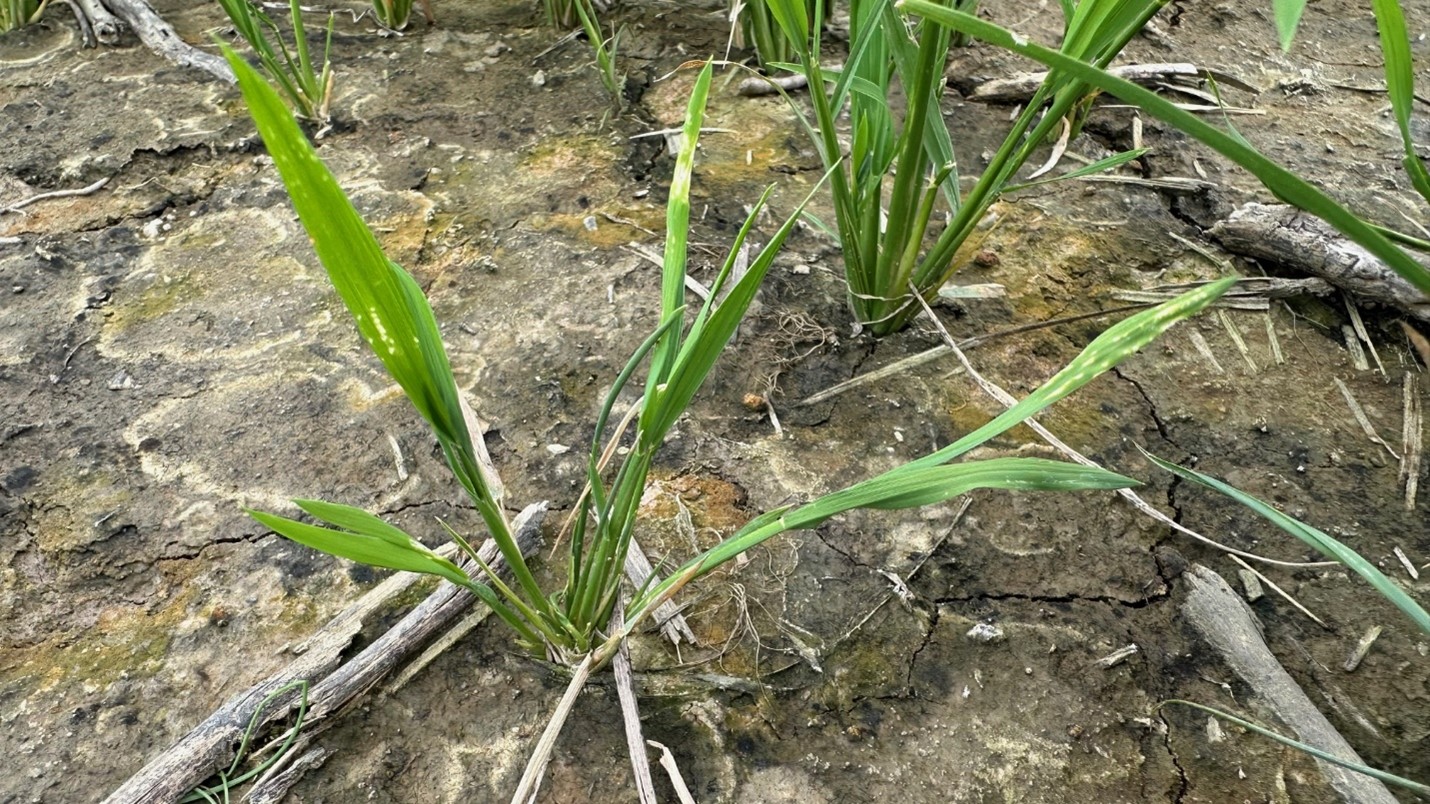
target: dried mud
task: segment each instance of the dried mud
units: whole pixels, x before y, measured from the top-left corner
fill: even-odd
[[[70,21],[53,8],[42,25],[0,38],[0,199],[111,179],[101,193],[40,203],[0,223],[0,729],[0,802],[95,802],[220,704],[287,660],[286,650],[379,578],[266,534],[240,511],[310,495],[374,509],[435,544],[443,521],[477,528],[419,420],[365,352],[328,287],[233,90],[137,47],[78,51]],[[1331,801],[1334,795],[1306,756],[1158,702],[1180,696],[1269,718],[1179,616],[1179,566],[1197,560],[1234,579],[1238,568],[1225,554],[1173,534],[1109,495],[984,495],[908,515],[860,514],[766,545],[690,590],[687,613],[703,644],[680,654],[651,639],[633,645],[647,736],[671,747],[698,801]],[[514,502],[548,499],[563,515],[583,481],[582,453],[603,393],[656,318],[658,269],[626,244],[658,251],[669,162],[659,138],[632,138],[678,121],[691,75],[656,81],[686,60],[724,47],[719,8],[638,3],[619,12],[630,109],[613,116],[581,42],[555,47],[528,4],[439,5],[439,26],[387,39],[340,18],[335,42],[337,123],[320,150],[381,240],[430,292],[461,384],[470,390]],[[1235,547],[1294,561],[1309,551],[1232,504],[1158,474],[1133,445],[1224,478],[1343,539],[1426,601],[1426,580],[1409,581],[1391,550],[1430,562],[1425,499],[1404,511],[1395,459],[1363,434],[1334,381],[1345,382],[1376,429],[1398,450],[1402,375],[1421,372],[1390,312],[1364,311],[1385,372],[1354,370],[1341,339],[1342,304],[1302,299],[1264,313],[1232,312],[1187,323],[1041,418],[1049,429],[1106,466],[1146,481],[1141,495],[1179,521]],[[921,454],[984,422],[998,410],[947,358],[814,406],[796,406],[807,394],[938,343],[924,324],[879,343],[850,331],[834,245],[811,229],[791,240],[744,331],[662,456],[641,538],[654,559],[680,560],[766,509],[829,490]],[[1217,187],[1186,196],[1135,185],[1068,183],[1028,191],[997,205],[959,280],[1005,284],[1007,298],[945,305],[938,311],[957,338],[1113,307],[1110,291],[1211,276],[1219,270],[1185,245],[1238,203],[1267,195],[1247,176],[1150,121],[1145,176],[1202,176]],[[1128,49],[1129,61],[1190,61],[1234,74],[1266,91],[1229,97],[1265,113],[1234,120],[1246,138],[1360,210],[1392,226],[1425,214],[1401,176],[1393,123],[1383,112],[1373,19],[1358,6],[1312,3],[1295,51],[1283,55],[1259,6],[1175,6]],[[507,632],[485,624],[396,692],[372,694],[319,739],[336,753],[292,791],[292,801],[490,802],[507,797],[566,680],[516,651]],[[1273,594],[1252,604],[1279,659],[1369,763],[1430,780],[1430,643],[1346,570],[1266,568],[1265,573],[1327,623],[1320,627]],[[784,215],[818,180],[817,160],[781,100],[739,98],[727,83],[714,94],[695,180],[692,271],[708,280],[756,194],[774,183],[773,214]],[[542,801],[633,801],[614,693],[601,678],[584,694],[555,755]],[[1109,317],[994,338],[968,353],[978,369],[1017,395],[1035,388],[1107,325]],[[950,101],[945,114],[970,156],[994,145],[1009,110]],[[1071,150],[1092,158],[1131,143],[1131,111],[1100,109]],[[1027,67],[977,46],[955,56],[954,85]],[[158,5],[189,42],[220,23],[215,6]],[[1370,625],[1386,630],[1354,674],[1339,668]],[[1022,427],[981,452],[1045,454]],[[998,10],[993,17],[1050,40],[1049,17]],[[784,432],[743,402],[750,394],[771,398]],[[1140,650],[1110,669],[1094,663],[1130,643]]]

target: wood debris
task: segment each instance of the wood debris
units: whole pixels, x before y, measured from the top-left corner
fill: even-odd
[[[1125,80],[1152,87],[1160,86],[1181,89],[1171,83],[1177,79],[1199,82],[1210,77],[1220,83],[1257,94],[1259,89],[1232,76],[1188,63],[1157,63],[1155,64],[1129,65],[1110,68],[1108,72]],[[1018,74],[1010,77],[987,81],[974,88],[967,96],[968,100],[986,103],[1022,103],[1030,100],[1049,73],[1043,71]]]
[[[1398,480],[1404,489],[1405,510],[1412,512],[1415,508],[1422,463],[1423,445],[1423,423],[1422,382],[1419,373],[1407,372],[1403,378],[1402,455]]]
[[[1393,552],[1402,565],[1405,569],[1412,580],[1419,580],[1419,573],[1411,560],[1410,560],[1401,547],[1397,546],[1393,548]]]
[[[1369,439],[1383,448],[1397,461],[1401,461],[1401,456],[1394,451],[1379,435],[1371,423],[1363,408],[1358,402],[1346,384],[1338,378],[1334,378],[1335,382],[1358,424]]]
[[[1365,302],[1392,306],[1421,321],[1430,321],[1430,300],[1382,261],[1313,215],[1287,205],[1266,205],[1251,203],[1238,208],[1228,219],[1213,226],[1209,232],[1224,248],[1233,253],[1276,264],[1321,278]]]
[[[1373,644],[1378,638],[1382,632],[1382,627],[1378,625],[1369,628],[1359,641],[1352,653],[1343,664],[1343,669],[1347,672],[1355,671],[1367,655]]]
[[[1218,574],[1203,566],[1195,564],[1184,574],[1189,590],[1181,608],[1184,614],[1226,664],[1244,681],[1259,702],[1271,710],[1279,721],[1287,725],[1300,740],[1344,759],[1361,762],[1359,756],[1312,702],[1266,646],[1254,615]],[[1344,801],[1391,804],[1396,801],[1381,781],[1317,759],[1321,773]]]

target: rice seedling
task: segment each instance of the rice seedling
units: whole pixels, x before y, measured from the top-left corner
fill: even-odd
[[[382,27],[392,31],[402,31],[409,23],[413,6],[412,0],[372,0],[372,5],[375,18]]]
[[[0,32],[16,30],[39,20],[48,4],[48,0],[0,0]]]
[[[850,305],[858,321],[879,336],[902,328],[920,311],[913,294],[929,299],[955,272],[954,256],[992,204],[1008,189],[1012,177],[1044,141],[1063,124],[1076,132],[1086,108],[1089,87],[1053,72],[1018,117],[985,171],[966,195],[960,197],[957,161],[940,106],[944,88],[942,75],[950,42],[949,28],[936,24],[907,25],[887,0],[856,0],[851,5],[849,55],[842,70],[825,70],[819,66],[820,32],[800,12],[796,0],[766,0],[788,40],[799,43],[799,69],[807,76],[812,94],[814,124],[802,118],[830,170],[836,229],[842,246]],[[1165,0],[1084,0],[1076,5],[1064,2],[1065,25],[1062,52],[1067,58],[1105,67],[1162,6]],[[847,153],[837,134],[838,121],[847,107],[851,132]],[[901,91],[908,105],[901,121],[896,120],[887,100]],[[931,244],[940,197],[950,219]],[[1103,171],[1136,157],[1122,153],[1096,165]]]
[[[1376,256],[1420,290],[1430,296],[1430,272],[1391,241],[1408,239],[1369,223],[1336,202],[1318,188],[1261,154],[1234,130],[1222,130],[1181,109],[1152,92],[1108,73],[1105,69],[1042,46],[997,25],[926,0],[897,0],[897,5],[907,12],[1040,62],[1071,83],[1083,83],[1110,94],[1185,133],[1246,169],[1279,199],[1319,217]]]
[[[807,529],[852,509],[902,509],[934,504],[976,489],[1063,491],[1125,488],[1135,481],[1103,469],[1035,458],[1006,458],[958,463],[952,461],[1066,396],[1150,342],[1175,322],[1199,311],[1227,289],[1233,280],[1215,282],[1114,325],[1030,397],[958,441],[919,459],[810,502],[765,513],[661,579],[635,591],[629,604],[621,607],[623,570],[649,470],[668,433],[691,403],[742,320],[800,211],[796,210],[736,277],[735,260],[769,198],[770,190],[753,206],[711,288],[710,299],[691,314],[684,301],[692,166],[713,70],[708,63],[694,84],[670,187],[659,321],[616,378],[596,420],[587,465],[587,490],[577,502],[563,587],[551,594],[543,590],[515,544],[499,481],[478,436],[470,430],[432,310],[413,277],[388,258],[273,91],[249,65],[225,48],[253,117],[318,256],[364,339],[431,429],[453,473],[478,512],[514,578],[509,586],[480,560],[467,537],[448,529],[454,543],[479,566],[481,577],[474,578],[403,531],[358,508],[314,500],[295,500],[297,507],[321,525],[261,511],[249,511],[256,520],[280,535],[330,554],[374,566],[430,574],[466,588],[490,606],[528,649],[573,668],[572,688],[578,691],[590,674],[610,661],[626,638],[685,585],[769,539],[789,531]],[[623,390],[634,383],[642,366],[646,372],[628,433],[610,426]],[[516,798],[525,801],[540,779],[540,763],[534,763]],[[627,447],[613,470],[602,459],[617,442]],[[540,745],[549,746],[565,715],[553,720]]]
[[[902,9],[1039,62],[1073,80],[1096,87],[1181,130],[1251,172],[1280,199],[1320,217],[1350,239],[1363,246],[1423,292],[1430,296],[1430,271],[1391,242],[1410,239],[1368,223],[1301,178],[1262,155],[1233,130],[1224,131],[1193,116],[1151,92],[1107,73],[1102,69],[1041,46],[996,25],[926,0],[897,0]],[[1259,500],[1211,477],[1147,456],[1158,466],[1183,478],[1215,489],[1237,500],[1331,558],[1357,572],[1429,634],[1430,615],[1367,560],[1323,532],[1292,519]],[[1286,11],[1289,2],[1276,3],[1278,25],[1284,45],[1291,40],[1299,10],[1293,15]],[[1261,733],[1291,744],[1285,737],[1247,725]],[[1319,756],[1323,753],[1296,742],[1294,746]],[[1387,67],[1398,58],[1387,55]],[[1407,152],[1417,165],[1419,157]],[[1406,164],[1414,177],[1415,168]],[[1342,764],[1332,757],[1321,757]]]
[[[616,59],[621,31],[616,29],[608,40],[603,38],[594,8],[589,0],[573,0],[572,4],[580,21],[581,26],[594,53],[596,66],[603,85],[611,99],[613,109],[619,111],[624,103],[625,76],[617,71]]]
[[[237,32],[253,49],[263,70],[278,87],[300,117],[321,125],[328,121],[334,78],[330,60],[334,15],[330,14],[320,70],[316,69],[311,56],[298,0],[289,0],[294,42],[291,52],[276,23],[249,0],[218,0]]]
[[[579,24],[580,15],[575,7],[582,2],[590,0],[542,0],[543,17],[547,25],[563,30],[569,30]]]
[[[760,66],[770,73],[777,69],[778,65],[799,59],[799,45],[788,38],[784,28],[780,26],[771,7],[771,0],[732,0],[730,7],[730,16],[732,27],[732,41],[738,47],[751,46],[755,51]],[[816,0],[803,0],[798,5],[804,5],[804,13],[809,25],[821,24],[826,18],[832,3],[827,4]]]

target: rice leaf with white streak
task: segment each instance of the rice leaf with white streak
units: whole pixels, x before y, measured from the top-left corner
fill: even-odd
[[[679,568],[630,607],[634,614],[627,624],[632,624],[665,599],[668,593],[780,533],[814,527],[832,517],[859,508],[882,509],[903,509],[939,503],[975,489],[998,489],[1020,491],[1065,491],[1126,488],[1137,485],[1136,481],[1100,468],[1035,458],[1001,458],[955,465],[916,467],[910,463],[792,510],[771,512],[748,523],[743,529]]]
[[[1160,305],[1132,316],[1112,326],[1096,338],[1075,358],[1052,378],[1023,400],[983,426],[946,447],[915,461],[910,465],[923,466],[948,462],[1007,430],[1070,394],[1152,342],[1174,324],[1201,311],[1222,295],[1238,281],[1238,277],[1228,277],[1199,287]]]
[[[498,547],[530,603],[548,611],[550,607],[521,555],[502,511],[487,486],[465,419],[450,365],[432,310],[415,279],[386,257],[376,239],[271,87],[243,60],[225,46],[224,53],[232,67],[253,118],[319,258],[366,341],[435,433],[451,468],[478,509]]]

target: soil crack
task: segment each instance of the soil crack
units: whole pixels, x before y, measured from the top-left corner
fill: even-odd
[[[1174,792],[1172,798],[1173,804],[1181,804],[1185,799],[1190,787],[1190,783],[1186,770],[1181,763],[1171,741],[1171,728],[1164,715],[1159,714],[1158,721],[1162,727],[1162,742],[1170,760],[1177,773],[1177,788]]]
[[[903,693],[900,697],[913,697],[914,691],[913,672],[921,654],[931,644],[939,624],[941,610],[938,605],[933,605],[924,620],[925,627],[922,640],[917,648],[912,652],[907,663]]]
[[[1134,388],[1147,405],[1149,415],[1152,419],[1161,439],[1171,445],[1180,449],[1180,445],[1171,437],[1168,425],[1159,415],[1156,404],[1144,388],[1138,381],[1123,373],[1119,367],[1113,367],[1110,372],[1119,379],[1128,383]]]
[[[267,531],[246,533],[236,536],[216,538],[188,551],[163,555],[159,560],[164,561],[188,561],[200,559],[208,548],[231,544],[255,544],[269,537],[278,535]],[[136,559],[133,563],[142,563],[142,559]]]
[[[1054,595],[1041,595],[1018,593],[998,593],[992,592],[963,596],[940,597],[934,601],[939,605],[962,603],[973,603],[987,601],[1011,601],[1056,604],[1079,603],[1096,603],[1134,609],[1143,608],[1169,596],[1171,592],[1164,582],[1159,590],[1154,591],[1139,600],[1128,600],[1111,595],[1082,595],[1076,594]]]

